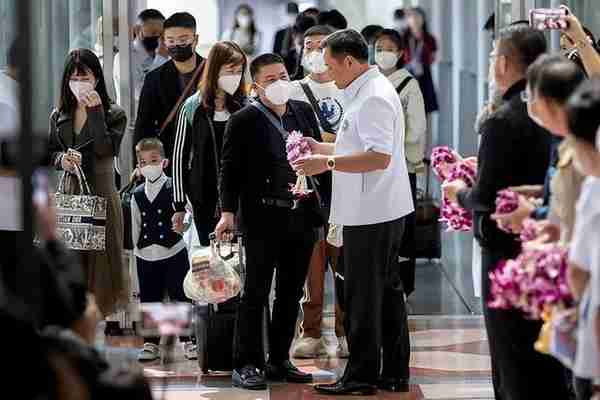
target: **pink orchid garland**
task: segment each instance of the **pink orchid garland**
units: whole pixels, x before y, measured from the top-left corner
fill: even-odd
[[[464,160],[459,154],[447,147],[443,146],[434,148],[431,155],[433,171],[443,183],[447,183],[458,180],[462,180],[468,187],[472,187],[475,181],[476,173],[476,169],[472,162]],[[440,221],[446,224],[448,231],[469,231],[472,227],[472,214],[457,204],[451,202],[442,195],[442,204]]]
[[[490,272],[491,294],[488,304],[491,308],[502,309],[516,309],[522,311],[530,319],[540,319],[546,309],[556,307],[567,307],[574,302],[567,283],[567,249],[557,243],[533,248],[526,248],[516,259],[501,262],[495,271]]]
[[[310,146],[301,133],[297,131],[292,131],[288,137],[286,143],[286,149],[288,162],[291,164],[300,159],[311,156],[312,154]],[[299,200],[307,197],[313,192],[308,187],[306,176],[302,175],[298,175],[296,184],[290,184],[290,190],[295,199]]]

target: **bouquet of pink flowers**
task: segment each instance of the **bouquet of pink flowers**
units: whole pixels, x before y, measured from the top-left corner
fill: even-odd
[[[496,270],[489,274],[491,285],[491,298],[488,303],[490,307],[500,309],[519,309],[532,319],[540,319],[544,311],[557,307],[567,307],[571,305],[573,300],[568,287],[566,274],[567,270],[567,249],[557,244],[553,244],[530,248],[526,248],[515,260],[508,260],[500,263]]]
[[[524,243],[536,240],[538,238],[539,234],[537,226],[537,222],[532,218],[528,218],[523,221],[523,228],[520,235],[520,240]]]
[[[303,134],[297,131],[292,131],[288,137],[286,143],[287,158],[290,164],[293,163],[299,159],[310,156],[312,153],[309,144],[304,139]],[[312,193],[312,190],[309,191],[306,176],[302,175],[298,175],[296,184],[291,185],[291,191],[296,199],[301,199],[306,197]]]
[[[462,158],[459,154],[447,147],[435,147],[432,152],[432,165],[434,173],[445,183],[457,180],[462,180],[468,187],[472,187],[475,181],[476,173],[476,166],[471,160]],[[469,231],[472,227],[472,214],[457,204],[451,202],[442,195],[442,204],[440,221],[446,224],[448,231]]]
[[[506,189],[498,192],[498,195],[496,201],[496,214],[509,214],[513,212],[518,209],[519,205],[519,195],[515,192],[511,190]],[[508,233],[512,233],[509,227],[500,224],[499,228],[504,231]]]
[[[431,163],[433,170],[435,174],[439,179],[443,181],[447,179],[452,169],[462,158],[460,155],[445,145],[433,148],[431,156]]]

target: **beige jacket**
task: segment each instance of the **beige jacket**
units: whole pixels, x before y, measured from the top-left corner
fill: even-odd
[[[425,152],[425,136],[427,128],[427,121],[423,96],[418,81],[413,78],[406,86],[399,95],[404,110],[406,130],[405,139],[405,149],[408,171],[410,173],[416,173],[418,169],[422,166]],[[407,70],[403,68],[389,75],[388,78],[397,89],[405,78],[412,76]]]
[[[557,165],[557,170],[551,182],[551,187],[552,197],[550,213],[550,219],[560,221],[561,231],[561,241],[565,243],[570,242],[575,224],[576,204],[580,194],[582,184],[585,177],[577,171],[573,163],[574,152],[572,140],[566,138],[559,147],[559,161]]]

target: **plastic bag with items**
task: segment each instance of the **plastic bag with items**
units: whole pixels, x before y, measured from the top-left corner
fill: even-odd
[[[242,283],[240,275],[241,257],[240,259],[241,248],[239,244],[229,242],[225,243],[219,242],[212,240],[210,247],[200,249],[194,252],[191,258],[191,267],[184,280],[184,292],[187,297],[197,302],[205,304],[220,304],[236,296],[240,293]],[[229,251],[224,254],[224,247],[228,247]]]

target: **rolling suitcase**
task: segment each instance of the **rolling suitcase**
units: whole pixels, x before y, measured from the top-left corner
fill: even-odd
[[[416,217],[415,242],[415,254],[416,258],[423,258],[431,260],[441,258],[441,229],[439,220],[440,218],[440,208],[439,203],[430,195],[430,160],[425,160],[427,166],[425,191],[421,190],[417,190]]]

